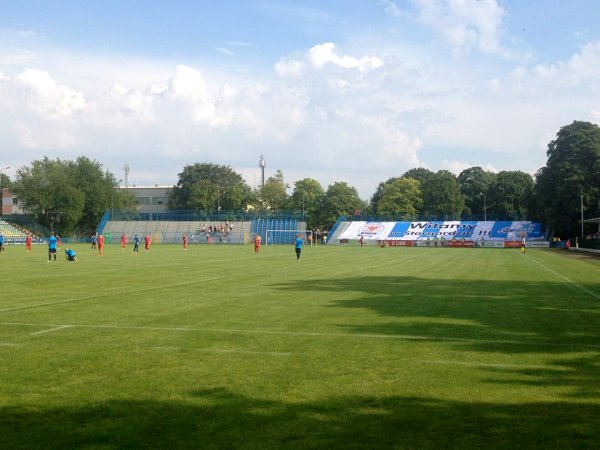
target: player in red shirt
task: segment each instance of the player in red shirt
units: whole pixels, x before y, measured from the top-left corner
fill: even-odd
[[[150,235],[146,235],[144,239],[145,248],[146,252],[149,252],[150,247],[151,243],[151,239]]]
[[[187,235],[183,235],[183,246],[184,250],[187,250],[188,246],[188,239]]]
[[[29,232],[26,237],[26,242],[25,240],[26,246],[27,253],[31,251],[32,237],[32,236]]]
[[[121,237],[120,242],[122,250],[125,250],[127,242],[127,238],[124,232]]]
[[[104,236],[101,234],[99,234],[98,236],[97,243],[100,257],[101,256],[103,256],[104,240]]]
[[[256,234],[254,241],[254,247],[255,253],[258,253],[260,248],[261,242],[261,236],[258,234]]]

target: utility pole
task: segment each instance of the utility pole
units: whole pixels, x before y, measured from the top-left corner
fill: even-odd
[[[581,220],[581,238],[583,242],[584,232],[584,225],[583,221],[584,219],[584,215],[583,208],[584,210],[583,201],[583,194],[580,194],[580,202]]]
[[[259,167],[261,170],[261,182],[260,186],[261,188],[264,187],[265,181],[265,170],[266,162],[263,155],[261,153],[259,160]]]

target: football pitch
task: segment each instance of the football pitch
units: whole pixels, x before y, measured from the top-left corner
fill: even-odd
[[[600,441],[600,259],[550,250],[520,250],[306,246],[298,263],[292,246],[264,246],[257,256],[251,246],[219,246],[193,245],[186,251],[175,245],[154,245],[149,253],[108,245],[102,258],[87,245],[75,245],[79,262],[68,263],[61,252],[56,263],[47,263],[46,246],[37,246],[28,254],[23,247],[9,247],[0,257],[1,274],[0,301],[0,448],[253,448],[397,448],[401,449],[480,448],[599,448]]]

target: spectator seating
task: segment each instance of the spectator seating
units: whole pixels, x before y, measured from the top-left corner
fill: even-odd
[[[0,219],[0,232],[4,237],[7,244],[25,243],[27,232],[9,223],[2,219]]]

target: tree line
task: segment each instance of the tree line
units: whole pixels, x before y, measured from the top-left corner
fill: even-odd
[[[184,167],[170,193],[169,209],[225,210],[292,211],[302,212],[311,229],[329,230],[339,216],[348,215],[394,220],[540,220],[554,234],[573,236],[578,234],[582,202],[586,217],[599,217],[600,210],[600,128],[594,124],[576,121],[559,129],[555,140],[548,145],[546,165],[533,176],[521,171],[504,171],[494,173],[477,166],[465,169],[457,176],[446,170],[434,172],[424,168],[414,168],[380,183],[369,201],[361,199],[356,189],[345,182],[334,182],[325,189],[317,180],[310,178],[299,179],[291,186],[286,183],[283,171],[277,170],[259,189],[252,189],[232,167],[208,163],[194,163]],[[23,209],[43,225],[69,232],[78,229],[94,229],[106,208],[135,209],[134,199],[126,190],[120,189],[114,175],[102,170],[102,164],[82,156],[75,161],[52,160],[44,158],[18,170],[15,182],[3,178],[2,185],[10,184]]]

